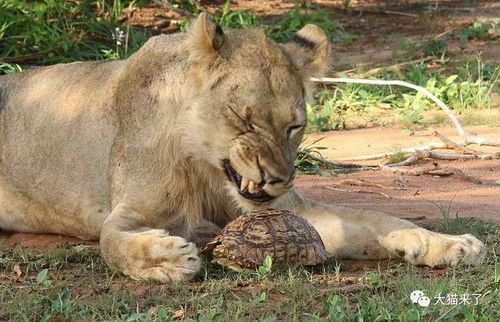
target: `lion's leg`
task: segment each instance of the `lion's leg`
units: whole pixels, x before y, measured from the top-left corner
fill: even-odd
[[[324,204],[300,196],[296,192],[292,192],[289,199],[288,209],[295,211],[308,219],[318,231],[323,240],[328,251],[334,255],[343,258],[368,259],[379,259],[395,257],[401,257],[412,264],[429,266],[467,264],[478,264],[483,261],[485,254],[485,247],[481,241],[469,234],[455,236],[437,233],[421,228],[408,221],[387,215],[376,211],[360,210]]]
[[[166,282],[191,279],[200,269],[200,260],[198,256],[198,250],[195,244],[188,241],[181,237],[168,235],[170,233],[162,229],[155,229],[148,227],[144,216],[131,208],[118,204],[103,224],[100,237],[101,251],[104,258],[109,265],[118,269],[125,274],[135,279],[152,279]]]

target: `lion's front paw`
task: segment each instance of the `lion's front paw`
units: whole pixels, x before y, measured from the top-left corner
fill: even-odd
[[[426,265],[432,267],[444,265],[450,266],[465,265],[476,265],[483,262],[486,254],[486,249],[483,243],[475,237],[468,234],[456,236],[437,233],[420,228],[415,229],[405,229],[392,232],[387,236],[379,240],[391,253],[402,257],[410,263],[417,265]]]
[[[198,256],[198,250],[195,244],[188,241],[181,237],[173,236],[169,236],[165,231],[156,229],[143,232],[133,233],[124,240],[115,255],[111,255],[113,263],[127,275],[135,279],[141,280],[152,279],[164,282],[186,280],[193,278],[200,268],[200,260]]]

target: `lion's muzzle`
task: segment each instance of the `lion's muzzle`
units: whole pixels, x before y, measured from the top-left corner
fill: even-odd
[[[294,167],[293,163],[294,155],[288,155],[271,142],[253,133],[249,134],[247,133],[234,140],[229,152],[229,159],[223,160],[223,167],[227,177],[234,185],[239,194],[245,198],[255,202],[267,202],[282,195],[292,187],[294,175]]]
[[[256,184],[255,182],[245,177],[238,173],[231,165],[229,160],[223,160],[224,168],[227,176],[234,184],[240,195],[252,201],[257,202],[266,202],[270,201],[275,198],[267,193],[264,189],[266,182],[263,180]]]

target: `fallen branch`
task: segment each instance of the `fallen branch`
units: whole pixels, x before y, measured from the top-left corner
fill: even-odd
[[[463,137],[466,144],[474,144],[490,146],[500,146],[500,139],[488,138],[484,138],[476,135],[476,134],[468,132],[463,132],[465,133]]]
[[[445,160],[469,160],[473,159],[488,160],[495,159],[500,157],[500,153],[494,154],[462,154],[433,151],[424,149],[415,151],[415,154],[419,154],[421,158],[431,158]]]
[[[485,181],[470,175],[467,175],[466,173],[459,169],[452,167],[448,165],[437,165],[437,168],[444,170],[447,170],[453,173],[457,178],[477,184],[484,184],[488,185],[490,184],[494,184],[494,182]]]
[[[371,169],[376,168],[379,166],[377,165],[369,165],[354,163],[345,162],[333,161],[318,157],[299,149],[298,152],[313,160],[329,165],[334,167],[345,168]]]
[[[441,165],[434,162],[432,166],[425,167],[418,169],[405,169],[392,167],[381,165],[381,169],[390,171],[396,173],[407,175],[415,176],[426,175],[437,175],[442,176],[455,175],[459,179],[481,185],[496,185],[495,181],[486,180],[482,180],[476,177],[467,174],[463,171],[454,167],[447,165]],[[437,172],[441,170],[442,171],[446,171],[449,173]]]
[[[361,16],[363,13],[376,14],[381,14],[394,15],[410,17],[414,18],[418,18],[421,16],[420,15],[403,12],[387,10],[382,10],[364,9],[360,9],[351,8],[343,10],[348,11],[359,13]]]
[[[386,188],[382,185],[377,183],[369,182],[364,180],[354,179],[343,179],[338,183],[342,185],[361,186],[367,187]]]
[[[420,160],[421,158],[421,156],[419,154],[415,153],[402,162],[385,165],[388,167],[396,167],[409,166],[414,164]]]
[[[466,153],[473,154],[481,154],[482,152],[477,151],[466,147],[466,146],[462,144],[456,143],[434,130],[433,133],[436,136],[445,144],[447,148],[452,149],[459,150]]]
[[[467,148],[453,142],[443,136],[441,139],[446,142],[433,142],[423,146],[400,149],[400,151],[406,153],[413,153],[412,155],[402,162],[387,165],[385,166],[393,167],[408,166],[413,164],[423,158],[432,158],[446,160],[468,160],[473,159],[488,160],[500,158],[500,153],[484,153]],[[386,158],[394,155],[394,152],[384,152],[382,153],[340,159],[343,161],[362,161]],[[453,147],[467,151],[468,154],[462,154],[432,151],[433,149],[453,148]],[[371,166],[372,169],[375,166]]]
[[[15,57],[3,57],[5,58],[0,57],[0,62],[9,63],[19,63],[28,61],[36,59],[41,57],[47,54],[57,51],[61,47],[55,47],[45,50],[39,51],[37,52],[24,55]]]
[[[388,194],[381,192],[369,190],[360,190],[362,189],[356,190],[351,190],[341,189],[329,186],[325,186],[325,188],[329,190],[342,192],[355,193],[359,193],[376,194],[380,195],[389,199],[391,199],[391,198]]]
[[[417,63],[420,63],[429,61],[433,59],[434,58],[429,56],[422,59],[408,61],[408,62],[399,63],[387,66],[384,66],[376,67],[372,69],[368,70],[368,71],[358,75],[358,77],[368,77],[376,74],[382,70],[400,70],[402,66],[403,67]]]
[[[427,89],[404,81],[396,80],[375,80],[367,79],[345,78],[328,78],[311,78],[311,81],[325,83],[346,83],[363,84],[378,85],[401,86],[413,89],[430,99],[443,110],[454,125],[458,133],[463,139],[466,144],[473,144],[495,146],[500,146],[500,140],[498,139],[484,138],[472,133],[466,132],[458,119],[447,105],[439,99]]]
[[[340,160],[345,161],[349,160],[350,161],[357,161],[372,160],[384,158],[394,155],[394,152],[385,152],[383,153],[374,154],[368,155],[355,157],[345,158],[340,159]],[[402,152],[409,153],[413,153],[419,150],[429,150],[443,148],[447,146],[444,143],[440,142],[433,142],[426,145],[421,146],[417,147],[406,148],[399,150]]]

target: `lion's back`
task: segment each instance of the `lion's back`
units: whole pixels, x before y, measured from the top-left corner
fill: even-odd
[[[82,207],[91,208],[109,207],[108,184],[107,180],[109,157],[116,130],[111,109],[113,78],[123,63],[119,61],[113,62],[82,62],[44,67],[16,74],[0,77],[0,153],[2,178],[33,199],[60,206],[61,210],[68,214],[81,212]]]

